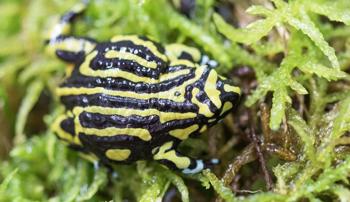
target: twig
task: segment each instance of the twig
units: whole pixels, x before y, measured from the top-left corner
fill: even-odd
[[[257,153],[259,161],[260,162],[266,183],[266,187],[268,190],[272,190],[273,186],[272,178],[271,177],[268,171],[264,157],[259,143],[255,133],[255,129],[252,127],[251,126],[250,133],[251,137]]]
[[[272,134],[268,124],[269,122],[270,116],[269,112],[269,108],[267,107],[266,103],[261,103],[260,105],[261,121],[262,129],[264,140],[263,142],[272,142]]]
[[[225,185],[230,185],[240,168],[244,165],[255,160],[256,160],[257,156],[256,155],[256,151],[253,144],[252,143],[247,146],[244,149],[240,155],[236,157],[234,161],[233,162],[229,164],[228,168],[225,172],[224,177],[223,175],[222,179]]]

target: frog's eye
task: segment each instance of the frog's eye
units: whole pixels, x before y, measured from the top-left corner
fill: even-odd
[[[174,94],[174,96],[179,97],[177,96],[181,96],[181,93],[179,91],[175,91]]]

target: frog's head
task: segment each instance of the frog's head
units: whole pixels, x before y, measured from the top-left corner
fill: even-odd
[[[203,69],[203,73],[201,78],[196,85],[192,90],[191,102],[198,106],[198,113],[202,118],[201,119],[205,124],[212,125],[214,124],[225,116],[238,104],[241,91],[239,87],[233,85],[231,81],[222,76],[218,75],[216,70],[209,68],[205,66],[198,67]]]

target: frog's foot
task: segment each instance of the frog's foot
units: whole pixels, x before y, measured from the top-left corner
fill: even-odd
[[[72,114],[70,113],[66,113],[57,117],[51,126],[51,130],[55,133],[58,138],[63,140],[71,145],[74,145],[81,146],[80,142],[78,140],[75,135],[74,124],[74,118]]]
[[[216,165],[220,164],[220,160],[215,158],[207,160],[204,160],[205,167],[207,168],[211,168]]]
[[[93,162],[94,166],[94,169],[97,170],[98,170],[102,168],[106,168],[106,169],[109,175],[110,174],[111,176],[115,175],[114,169],[113,168],[111,164],[109,164],[111,163],[103,160],[98,159],[100,160],[98,160]]]
[[[217,159],[204,160],[198,159],[200,160],[193,160],[188,168],[182,170],[183,173],[186,174],[193,174],[198,173],[205,169],[209,168],[210,169],[215,165],[219,164],[221,162]]]
[[[53,40],[63,35],[67,35],[70,33],[71,29],[71,23],[79,16],[83,14],[87,7],[87,4],[82,2],[77,4],[72,8],[72,9],[62,15],[58,23],[53,26],[51,30],[49,30],[48,37],[49,37],[48,40]]]
[[[46,44],[47,50],[49,54],[54,55],[63,60],[67,62],[74,63],[80,62],[83,57],[92,50],[96,46],[96,42],[94,40],[82,37],[71,36],[71,32],[72,26],[73,21],[85,11],[88,3],[81,2],[73,7],[70,11],[66,12],[54,26],[49,31],[46,37]]]
[[[77,17],[82,14],[86,10],[89,3],[88,1],[81,1],[72,7],[70,11],[66,12],[61,18],[61,21],[63,21],[67,23],[70,23],[74,21],[76,17]]]
[[[194,159],[190,157],[185,156],[175,150],[174,146],[174,143],[170,141],[157,148],[153,151],[153,159],[165,165],[170,168],[180,170],[185,174],[193,174],[201,172],[201,171],[214,165],[219,163],[219,159],[214,159],[207,161],[206,161],[199,159]]]

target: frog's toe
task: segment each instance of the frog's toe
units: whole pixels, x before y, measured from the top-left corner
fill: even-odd
[[[210,167],[220,164],[220,160],[216,158],[212,158],[214,159],[206,160],[205,163],[207,167]]]
[[[209,168],[210,169],[214,166],[220,163],[220,160],[215,158],[208,160],[195,160],[190,167],[183,170],[181,171],[185,174],[193,174],[198,173],[204,170],[205,169]]]
[[[211,168],[214,165],[218,164],[220,160],[216,159],[206,160],[196,159],[186,156],[183,155],[177,151],[174,147],[174,146],[173,142],[168,142],[156,149],[154,151],[153,159],[154,159],[170,168],[176,169],[182,171],[182,173],[187,174],[193,174],[198,173],[202,171],[207,168]]]
[[[191,164],[191,166],[187,168],[182,170],[182,173],[187,174],[195,174],[200,172],[206,168],[206,165],[203,160],[194,160]]]

